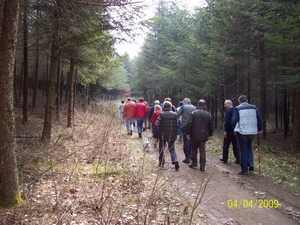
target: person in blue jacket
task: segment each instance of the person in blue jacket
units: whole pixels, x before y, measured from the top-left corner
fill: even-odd
[[[236,133],[240,151],[240,161],[241,171],[237,174],[242,175],[248,175],[248,171],[253,171],[254,169],[253,155],[252,144],[255,135],[261,135],[263,128],[263,121],[258,109],[257,109],[255,105],[249,104],[246,95],[241,95],[238,99],[239,104],[233,114],[231,122],[233,128],[235,126],[234,130]]]
[[[222,157],[220,157],[220,161],[224,163],[227,163],[228,161],[229,149],[230,144],[232,144],[233,151],[235,158],[235,162],[233,163],[239,164],[239,151],[237,139],[234,131],[234,127],[232,127],[231,122],[232,116],[235,109],[231,100],[227,99],[224,103],[224,106],[226,109],[227,110],[224,118],[224,122],[223,145],[223,150]]]

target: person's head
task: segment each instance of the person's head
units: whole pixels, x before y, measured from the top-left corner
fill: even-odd
[[[206,101],[204,99],[200,99],[198,102],[198,106],[204,108],[206,108]]]
[[[144,98],[142,97],[140,97],[139,100],[139,102],[144,102]]]
[[[128,96],[127,101],[131,101],[132,99],[133,98],[129,97]]]
[[[159,105],[155,105],[154,108],[155,112],[157,110],[161,110],[161,106]]]
[[[183,105],[183,101],[180,101],[179,104],[179,106],[182,106]]]
[[[183,104],[191,104],[191,100],[189,98],[185,98],[184,97]]]
[[[247,102],[248,101],[246,95],[241,95],[238,99],[238,100],[240,103]]]
[[[165,100],[166,101],[172,102],[170,97],[166,97]]]
[[[232,101],[227,99],[226,101],[225,99],[224,106],[226,109],[227,109],[232,107],[233,105]]]
[[[171,109],[172,105],[172,103],[168,101],[165,101],[163,104],[164,109],[165,108],[167,108]]]
[[[121,102],[123,105],[124,101],[124,100],[122,100]]]
[[[160,103],[160,101],[159,100],[155,100],[154,103],[155,105],[159,105]]]

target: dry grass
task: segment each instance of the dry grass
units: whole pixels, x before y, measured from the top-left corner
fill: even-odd
[[[201,220],[196,216],[197,207],[200,203],[208,181],[203,182],[196,191],[195,195],[197,196],[192,204],[179,194],[178,190],[168,181],[154,165],[153,161],[142,149],[137,142],[127,136],[119,123],[115,106],[106,102],[102,103],[84,111],[75,111],[74,128],[66,128],[66,118],[53,124],[52,136],[52,142],[46,146],[41,144],[37,138],[24,138],[18,139],[18,148],[17,152],[20,176],[20,184],[24,202],[23,206],[7,209],[0,209],[0,221],[4,224],[104,224],[202,224]],[[38,113],[29,118],[30,122],[24,127],[18,127],[18,132],[25,136],[34,136],[41,131],[42,118]]]

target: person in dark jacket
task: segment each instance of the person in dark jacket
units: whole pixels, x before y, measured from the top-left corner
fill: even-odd
[[[197,167],[197,161],[198,149],[199,147],[200,157],[199,161],[200,165],[200,171],[205,171],[206,159],[206,154],[205,145],[207,140],[212,136],[213,132],[213,121],[212,117],[210,113],[206,111],[206,101],[202,99],[201,98],[198,102],[198,108],[195,110],[191,112],[191,115],[187,125],[187,137],[190,141],[191,149],[191,163],[188,167],[193,168]]]
[[[235,161],[236,164],[239,164],[239,149],[236,136],[234,132],[234,127],[232,127],[231,122],[232,116],[235,109],[231,100],[225,100],[224,105],[224,106],[227,110],[224,119],[224,130],[223,137],[224,135],[223,144],[223,153],[221,158],[220,156],[220,161],[224,163],[228,163],[229,147],[232,142],[232,144],[233,152],[236,160]]]
[[[168,145],[168,149],[170,153],[172,162],[172,164],[175,164],[175,170],[178,171],[179,167],[177,156],[175,149],[175,141],[177,137],[177,113],[172,111],[171,112],[172,104],[172,103],[166,100],[163,104],[163,110],[159,115],[155,123],[155,124],[158,128],[159,150],[159,166],[163,168],[165,161],[164,150],[166,146],[167,143]]]

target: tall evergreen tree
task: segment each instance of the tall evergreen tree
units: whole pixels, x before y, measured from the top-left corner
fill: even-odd
[[[19,188],[17,167],[15,149],[16,149],[15,130],[15,122],[13,102],[13,72],[15,59],[15,55],[17,36],[18,21],[20,4],[19,0],[6,0],[3,12],[2,31],[0,45],[0,60],[1,64],[0,69],[0,106],[1,104],[0,111],[0,156],[1,160],[0,171],[0,206],[10,206],[20,204],[22,200]]]

